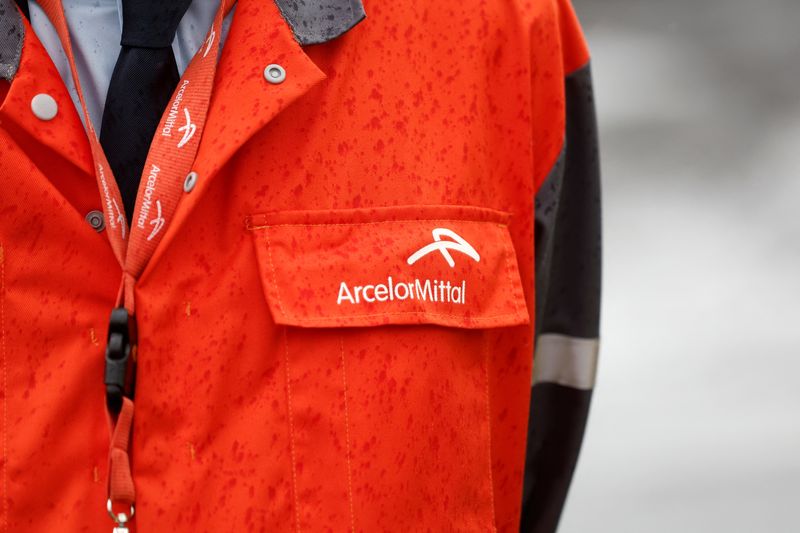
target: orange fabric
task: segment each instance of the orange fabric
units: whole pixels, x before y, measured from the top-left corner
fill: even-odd
[[[57,31],[68,58],[73,79],[77,89],[83,111],[105,218],[108,223],[106,234],[123,272],[119,300],[133,316],[135,304],[134,292],[135,282],[146,266],[169,224],[182,195],[183,181],[192,168],[204,127],[216,69],[223,18],[227,10],[228,0],[222,1],[204,43],[197,52],[182,77],[161,119],[147,157],[136,203],[132,217],[134,224],[128,228],[122,200],[116,182],[90,118],[82,93],[61,0],[44,0],[41,4]],[[136,500],[128,450],[134,409],[132,401],[126,398],[112,431],[112,445],[109,457],[109,497],[112,502],[132,503]],[[186,115],[186,124],[182,126],[176,124],[182,112]],[[178,132],[185,129],[182,138],[178,139]]]
[[[532,128],[535,189],[539,189],[557,160],[564,145],[565,131],[565,110],[564,78],[579,68],[585,66],[589,60],[589,52],[570,0],[555,0],[543,2],[536,0],[525,0],[523,21],[530,29],[530,46],[534,52],[530,56]]]
[[[558,5],[558,11],[559,15],[558,22],[560,33],[561,53],[563,57],[563,66],[565,74],[568,75],[586,65],[589,60],[589,50],[573,6],[569,0],[559,0]]]
[[[107,234],[111,245],[125,273],[122,283],[125,306],[132,315],[134,306],[133,287],[136,278],[141,274],[164,234],[164,227],[170,223],[181,196],[184,179],[192,168],[204,127],[216,70],[223,16],[227,11],[228,0],[222,1],[204,43],[196,53],[180,80],[160,121],[146,160],[135,207],[132,216],[134,224],[128,229],[119,190],[96,133],[84,101],[61,0],[42,0],[41,6],[56,29],[69,61],[71,73],[79,95],[88,133],[99,191],[108,227]],[[184,113],[187,121],[182,127],[180,120]],[[180,130],[186,130],[179,139]]]
[[[138,531],[515,531],[518,525],[531,368],[533,301],[533,197],[563,143],[563,79],[583,41],[560,0],[469,4],[448,0],[413,7],[410,2],[364,2],[369,18],[336,41],[303,49],[272,1],[240,0],[221,56],[196,162],[197,186],[178,201],[173,218],[133,288],[139,337],[136,406],[130,451]],[[123,272],[105,233],[96,233],[83,219],[89,210],[102,209],[87,138],[63,82],[28,25],[20,69],[0,106],[0,246],[3,250],[2,339],[5,372],[0,437],[4,450],[0,531],[107,531],[110,523],[106,510],[109,444],[103,395],[103,352],[109,313],[116,301]],[[468,280],[467,305],[437,301],[418,308],[403,300],[370,310],[379,318],[357,318],[329,300],[330,281],[355,279],[354,286],[413,271],[422,279]],[[482,261],[452,249],[453,268],[438,249],[408,266],[408,255],[433,241],[436,227],[452,230],[476,249]],[[60,108],[55,119],[43,123],[30,112],[30,98],[42,92],[52,95]],[[286,68],[286,80],[278,86],[265,82],[262,69],[273,62]],[[271,291],[278,275],[290,315],[275,310]],[[374,248],[371,255],[344,255],[352,239]],[[314,232],[300,225],[310,221],[352,225]],[[281,261],[273,276],[266,263],[270,252]],[[312,316],[333,317],[343,325],[314,323]],[[491,313],[506,318],[479,323]],[[391,318],[397,309],[413,319]],[[473,307],[471,295],[488,298]]]
[[[123,398],[122,407],[114,423],[114,428],[111,435],[111,445],[109,455],[109,498],[114,502],[120,502],[130,504],[135,502],[135,489],[130,469],[129,447],[133,420],[134,408],[133,402],[127,398]]]
[[[429,324],[473,328],[502,327],[529,323],[529,319],[512,244],[506,226],[507,214],[474,208],[441,206],[328,211],[282,212],[250,217],[248,225],[253,232],[265,294],[275,323],[305,327],[373,326],[389,324]]]

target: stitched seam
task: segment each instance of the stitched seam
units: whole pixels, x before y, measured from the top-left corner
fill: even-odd
[[[399,311],[397,312],[387,312],[371,314],[348,315],[337,317],[322,316],[304,317],[299,317],[296,315],[285,315],[287,319],[297,319],[305,321],[345,321],[348,319],[361,318],[382,317],[387,316],[418,315],[422,318],[442,318],[465,319],[464,315],[455,315],[439,313],[433,313],[422,311]],[[509,313],[480,317],[473,317],[469,318],[469,322],[483,322],[496,319],[509,318],[515,318],[519,316],[519,311],[513,313]]]
[[[8,531],[8,462],[8,399],[9,393],[8,388],[6,343],[5,338],[5,253],[4,246],[0,243],[0,353],[2,357],[3,373],[3,426],[2,430],[3,436],[2,450],[3,458],[3,504],[3,530]]]
[[[484,362],[485,384],[485,399],[487,426],[489,475],[490,500],[491,504],[492,530],[497,531],[496,523],[495,504],[495,497],[493,484],[492,457],[491,411],[490,388],[489,357],[489,336],[487,332],[484,332]]]
[[[299,506],[297,485],[296,462],[296,458],[293,421],[293,415],[291,397],[291,379],[289,367],[289,357],[287,327],[283,329],[285,360],[286,391],[287,395],[287,413],[289,425],[291,465],[294,507],[295,523],[295,532],[299,531]]]
[[[436,223],[449,222],[479,224],[492,224],[507,228],[507,224],[500,222],[488,220],[441,219],[427,219],[421,218],[419,219],[405,219],[367,222],[353,223],[330,223],[304,224],[296,223],[292,224],[288,223],[284,224],[271,224],[255,226],[250,226],[247,228],[251,230],[262,229],[266,229],[276,227],[325,227],[334,226],[332,227],[342,226],[346,227],[353,226],[359,226],[385,224],[413,222],[431,222]]]
[[[273,259],[272,254],[272,249],[268,231],[265,231],[265,241],[267,246],[268,256],[269,262],[273,277],[273,284],[276,295],[278,306],[280,312],[283,316],[287,316],[285,312],[283,307],[279,289],[277,282],[277,277]]]
[[[345,420],[346,454],[347,464],[348,495],[351,527],[351,532],[355,533],[354,504],[352,482],[351,448],[348,398],[347,393],[347,386],[345,358],[343,343],[343,335],[340,335],[340,344],[342,369],[343,389]]]

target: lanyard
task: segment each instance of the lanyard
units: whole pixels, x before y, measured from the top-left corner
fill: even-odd
[[[197,178],[189,176],[204,128],[217,62],[222,23],[229,0],[222,1],[205,41],[192,60],[180,81],[161,119],[147,156],[132,218],[132,226],[128,228],[120,193],[90,118],[80,85],[66,22],[60,0],[40,0],[40,4],[54,25],[66,53],[85,118],[98,187],[107,224],[107,233],[114,253],[124,272],[120,302],[133,314],[133,284],[143,271],[165,233],[182,195],[184,180]]]
[[[146,159],[130,227],[123,212],[124,206],[116,182],[90,118],[81,88],[62,5],[60,0],[40,0],[40,5],[54,25],[66,53],[85,119],[98,186],[107,223],[107,233],[114,253],[124,273],[117,301],[118,308],[112,314],[107,352],[106,383],[109,375],[109,350],[117,350],[126,360],[135,360],[135,340],[124,330],[134,311],[134,284],[143,271],[169,226],[183,192],[185,182],[197,180],[197,175],[191,172],[205,124],[217,63],[223,19],[232,0],[222,0],[206,39],[191,61],[174,92],[160,121]],[[135,494],[128,451],[133,413],[132,397],[121,396],[121,404],[110,410],[111,446],[109,454],[109,497],[106,507],[118,526],[114,531],[127,531],[126,523],[133,517]],[[116,503],[130,505],[129,513],[115,513],[111,507]]]

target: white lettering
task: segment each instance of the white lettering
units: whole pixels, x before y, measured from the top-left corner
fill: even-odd
[[[426,280],[424,287],[420,284],[420,280],[416,278],[415,284],[417,299],[424,300],[434,300],[434,293],[431,289],[431,280]]]
[[[461,304],[464,303],[464,297],[465,281],[462,281],[462,283],[460,286],[456,286],[452,288],[452,299],[453,303],[457,303]],[[449,281],[448,284],[449,286]]]
[[[181,86],[176,94],[171,106],[170,106],[167,119],[162,129],[161,134],[164,137],[170,137],[178,115],[180,104],[183,98],[185,90],[190,80],[184,80]]]
[[[375,285],[375,298],[379,301],[384,302],[382,301],[387,301],[389,292],[388,286],[381,284]]]
[[[372,285],[366,285],[363,289],[362,296],[363,294],[363,299],[367,302],[371,303],[375,302],[375,298],[367,295],[367,291],[370,290],[374,290],[376,286]]]
[[[347,302],[354,305],[364,302],[370,303],[412,299],[434,302],[449,303],[464,305],[466,301],[466,280],[462,280],[458,285],[450,281],[424,279],[426,280],[415,279],[410,282],[395,282],[392,277],[387,277],[386,283],[350,286],[344,281],[340,282],[337,299],[337,305]]]
[[[400,283],[395,286],[395,297],[399,300],[404,300],[408,298],[411,293],[410,285],[404,283]],[[402,288],[404,291],[401,295],[401,290]]]
[[[140,229],[144,229],[152,204],[152,197],[156,187],[158,175],[160,168],[153,163],[147,178],[141,206],[137,219],[137,225]]]
[[[341,305],[342,301],[347,299],[350,303],[355,304],[356,303],[353,298],[346,283],[343,280],[340,285],[338,298],[337,299],[337,305]]]
[[[110,225],[113,229],[116,229],[116,217],[114,216],[114,212],[112,204],[113,199],[110,194],[107,182],[105,177],[103,165],[98,164],[98,174],[100,178],[101,185],[105,199],[106,203],[106,211],[110,216],[108,217]]]

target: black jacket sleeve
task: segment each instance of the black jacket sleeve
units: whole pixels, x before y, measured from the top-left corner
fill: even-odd
[[[587,65],[568,75],[565,81],[566,117],[565,141],[560,157],[537,194],[535,205],[536,289],[536,338],[526,457],[521,531],[528,533],[551,533],[556,531],[581,446],[595,379],[598,346],[601,269],[601,216],[598,142],[590,66]]]

